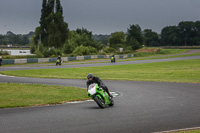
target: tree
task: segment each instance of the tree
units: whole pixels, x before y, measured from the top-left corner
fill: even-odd
[[[130,25],[130,29],[127,29],[127,31],[126,44],[132,47],[133,51],[134,50],[141,48],[143,44],[143,38],[141,29],[139,25]]]
[[[88,35],[89,38],[92,39],[92,32],[91,32],[86,29],[82,27],[82,29],[78,28],[77,27],[76,31],[79,35],[83,35],[84,34]]]
[[[60,3],[60,0],[56,0],[56,13],[64,14],[63,13],[63,9]]]
[[[178,34],[180,39],[181,37],[181,45],[187,46],[188,45],[192,45],[194,42],[195,44],[194,40],[196,33],[195,34],[196,30],[195,32],[195,26],[194,22],[190,21],[184,21],[186,22],[181,22],[179,23],[177,29],[178,27]]]
[[[28,36],[30,35],[26,34],[22,35],[20,34],[16,34],[12,33],[14,32],[8,31],[6,35],[0,35],[0,44],[5,44],[3,45],[8,44],[23,45],[29,44],[29,40]]]
[[[40,39],[44,45],[44,46],[48,46],[47,37],[48,36],[47,33],[47,25],[46,18],[48,17],[47,10],[47,2],[48,1],[44,0],[43,1],[41,12],[40,25],[40,32],[38,33],[39,35],[38,36],[39,38],[37,39]]]
[[[56,0],[48,0],[47,7],[46,6],[47,16],[51,14],[52,13],[54,13],[55,1]]]
[[[53,47],[58,49],[62,49],[68,37],[68,31],[69,33],[68,25],[65,21],[64,23],[63,13],[63,9],[61,5],[60,0],[48,0],[48,3],[47,0],[43,0],[41,14],[40,22],[40,26],[35,29],[35,37],[34,42],[37,47],[39,41],[40,39],[44,47]]]
[[[161,32],[161,45],[166,46],[175,46],[179,45],[179,40],[180,40],[178,36],[177,26],[166,26],[168,27],[164,27]]]
[[[165,46],[186,46],[199,45],[200,43],[200,21],[193,22],[191,21],[183,21],[179,23],[178,26],[168,26],[163,28],[161,32],[161,44]]]
[[[143,33],[144,35],[144,41],[146,46],[158,46],[159,44],[159,37],[157,33],[152,31],[151,29],[145,29]]]
[[[4,35],[1,35],[0,33],[0,45],[5,43],[3,43],[4,41],[4,37],[5,39]]]
[[[111,36],[108,40],[108,41],[110,45],[110,47],[117,49],[117,48],[124,47],[125,41],[125,36],[124,32],[116,32],[112,34],[111,35]]]
[[[195,45],[200,45],[200,21],[196,21],[194,24],[195,26],[196,36],[194,37],[195,43],[196,41]]]
[[[76,33],[76,38],[74,38],[74,40],[77,46],[81,46],[82,45],[86,47],[89,47],[90,46],[98,49],[99,48],[97,44],[92,38],[92,32],[91,32],[86,29],[82,28],[83,29],[77,28],[76,31],[77,35]]]

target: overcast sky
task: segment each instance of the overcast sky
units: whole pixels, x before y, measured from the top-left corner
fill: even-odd
[[[178,25],[179,22],[184,21],[196,21],[200,20],[200,0],[61,0],[61,4],[63,8],[63,15],[65,20],[68,24],[70,30],[74,30],[78,28],[86,28],[94,34],[109,34],[118,31],[122,31],[126,32],[129,27],[134,24],[139,24],[142,30],[147,29],[151,29],[159,34],[164,26],[169,26]],[[16,34],[26,34],[30,32],[30,31],[34,31],[37,26],[39,26],[39,22],[41,15],[42,0],[0,0],[0,34],[6,34],[8,30]]]

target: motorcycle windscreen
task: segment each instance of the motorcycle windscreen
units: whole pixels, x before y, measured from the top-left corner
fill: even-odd
[[[90,85],[89,85],[88,89],[88,93],[90,93],[92,95],[96,94],[96,84],[95,83]]]

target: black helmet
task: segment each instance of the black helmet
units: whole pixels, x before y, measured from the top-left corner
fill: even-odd
[[[91,74],[88,74],[87,79],[92,78],[93,80],[93,74],[89,73]]]

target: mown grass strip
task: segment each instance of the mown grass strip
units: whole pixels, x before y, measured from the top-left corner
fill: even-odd
[[[21,107],[33,106],[51,104],[60,104],[69,101],[81,100],[85,100],[88,99],[87,92],[85,89],[74,87],[68,87],[52,85],[34,84],[30,84],[12,83],[0,83],[0,108],[4,108]]]
[[[69,68],[51,69],[29,70],[4,71],[0,72],[1,74],[19,76],[28,77],[49,78],[75,79],[86,79],[86,77],[88,73],[92,73],[95,75],[99,76],[101,79],[106,80],[122,80],[143,81],[147,81],[168,82],[181,82],[196,83],[200,83],[200,59],[195,59],[197,60],[184,60],[180,61],[160,62],[156,63],[134,64],[121,65],[109,66],[90,67],[80,68]]]

